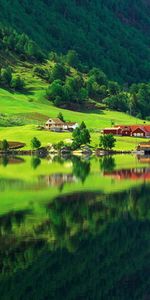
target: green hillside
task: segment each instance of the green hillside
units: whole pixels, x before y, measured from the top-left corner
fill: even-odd
[[[150,72],[149,63],[149,20],[147,2],[141,0],[134,2],[127,1],[125,5],[123,1],[84,1],[38,1],[35,8],[34,2],[24,1],[5,2],[0,0],[0,15],[1,19],[0,30],[0,140],[18,141],[26,143],[26,148],[30,148],[30,141],[36,135],[44,146],[50,143],[56,143],[60,141],[65,141],[71,138],[71,133],[64,133],[60,134],[39,130],[37,125],[43,126],[48,117],[57,117],[60,111],[66,121],[72,121],[80,123],[84,121],[90,131],[92,146],[99,146],[99,134],[103,128],[118,124],[138,124],[149,123],[150,117],[150,85],[148,81]],[[118,138],[116,146],[117,150],[133,150],[140,140],[129,138]]]
[[[108,110],[106,106],[103,110],[99,108],[95,109],[87,109],[83,107],[80,111],[75,111],[55,106],[53,102],[48,100],[46,96],[46,90],[49,85],[47,81],[41,78],[34,73],[33,69],[38,66],[45,68],[49,63],[40,64],[24,63],[19,61],[17,65],[13,69],[15,76],[20,76],[25,83],[25,90],[18,91],[13,89],[3,88],[0,89],[0,104],[1,102],[0,111],[0,140],[6,139],[10,141],[18,141],[26,143],[26,149],[30,149],[30,141],[35,135],[39,138],[43,146],[45,146],[50,143],[56,143],[60,141],[66,141],[71,138],[71,133],[56,133],[38,130],[36,125],[44,125],[45,121],[50,117],[57,117],[58,113],[61,111],[66,121],[72,121],[80,123],[84,121],[91,132],[92,144],[94,146],[99,144],[99,140],[100,132],[103,128],[112,126],[112,123],[119,124],[133,124],[144,122],[136,118],[125,113],[123,113],[118,111]],[[121,150],[133,150],[139,142],[139,139],[127,138],[118,138],[117,140],[116,149]],[[73,70],[74,74],[76,71],[74,68]],[[50,62],[50,64],[54,64]]]
[[[126,83],[145,81],[149,80],[150,70],[150,51],[149,47],[150,41],[150,28],[149,1],[139,0],[135,1],[131,0],[105,0],[81,1],[73,0],[41,0],[33,1],[21,0],[23,1],[0,0],[0,17],[1,23],[16,29],[27,34],[45,50],[63,53],[70,49],[75,49],[79,54],[79,56],[83,63],[89,66],[99,66],[108,76],[111,79]]]

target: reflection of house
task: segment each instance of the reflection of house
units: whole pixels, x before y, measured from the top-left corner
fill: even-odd
[[[133,180],[150,180],[150,168],[134,168],[132,169],[127,169],[115,170],[111,172],[104,172],[104,176],[109,176],[115,179],[122,180],[128,179]]]
[[[47,186],[60,186],[66,183],[73,183],[77,181],[76,175],[75,177],[73,174],[66,174],[56,173],[58,174],[49,175],[51,176],[46,176],[42,177],[42,182],[44,179],[44,183],[45,182]]]
[[[126,136],[143,137],[150,137],[150,125],[128,125],[130,126],[122,125],[118,125],[111,128],[106,128],[101,132],[104,134],[110,134],[122,136]]]
[[[72,131],[78,127],[78,123],[70,122],[64,122],[59,119],[60,118],[56,118],[54,119],[50,118],[46,123],[45,125],[45,129],[57,132],[66,131]]]

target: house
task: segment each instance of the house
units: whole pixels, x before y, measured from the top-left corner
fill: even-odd
[[[49,118],[45,125],[45,129],[53,131],[61,131],[63,130],[64,122],[62,121],[58,118],[53,118],[55,119],[50,118],[50,120]]]
[[[120,127],[114,127],[112,128],[106,128],[101,132],[104,134],[110,134],[117,135],[121,135],[121,131]]]
[[[150,142],[144,142],[146,143],[143,142],[139,144],[137,148],[137,151],[141,151],[146,155],[150,155]]]
[[[45,125],[45,129],[48,130],[57,132],[68,131],[72,131],[74,130],[79,126],[78,123],[70,122],[64,122],[62,121],[58,118],[52,118],[48,119],[48,120]]]
[[[70,122],[64,122],[63,129],[65,131],[73,131],[74,130],[79,126],[78,123]]]
[[[123,136],[143,137],[148,138],[150,137],[150,125],[118,125],[111,128],[106,128],[101,132],[104,134],[110,134],[110,133],[114,135]]]

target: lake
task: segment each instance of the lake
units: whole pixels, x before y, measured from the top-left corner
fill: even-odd
[[[0,157],[0,300],[6,300],[102,300],[146,300],[150,299],[150,159],[146,157],[137,157],[133,155],[117,155],[101,157],[63,157],[51,156],[46,159],[41,159],[37,157]]]

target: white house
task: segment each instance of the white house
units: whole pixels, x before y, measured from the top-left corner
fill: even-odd
[[[45,129],[57,132],[66,131],[72,131],[74,130],[79,126],[78,123],[72,122],[64,122],[62,121],[58,118],[49,118],[45,125]]]

